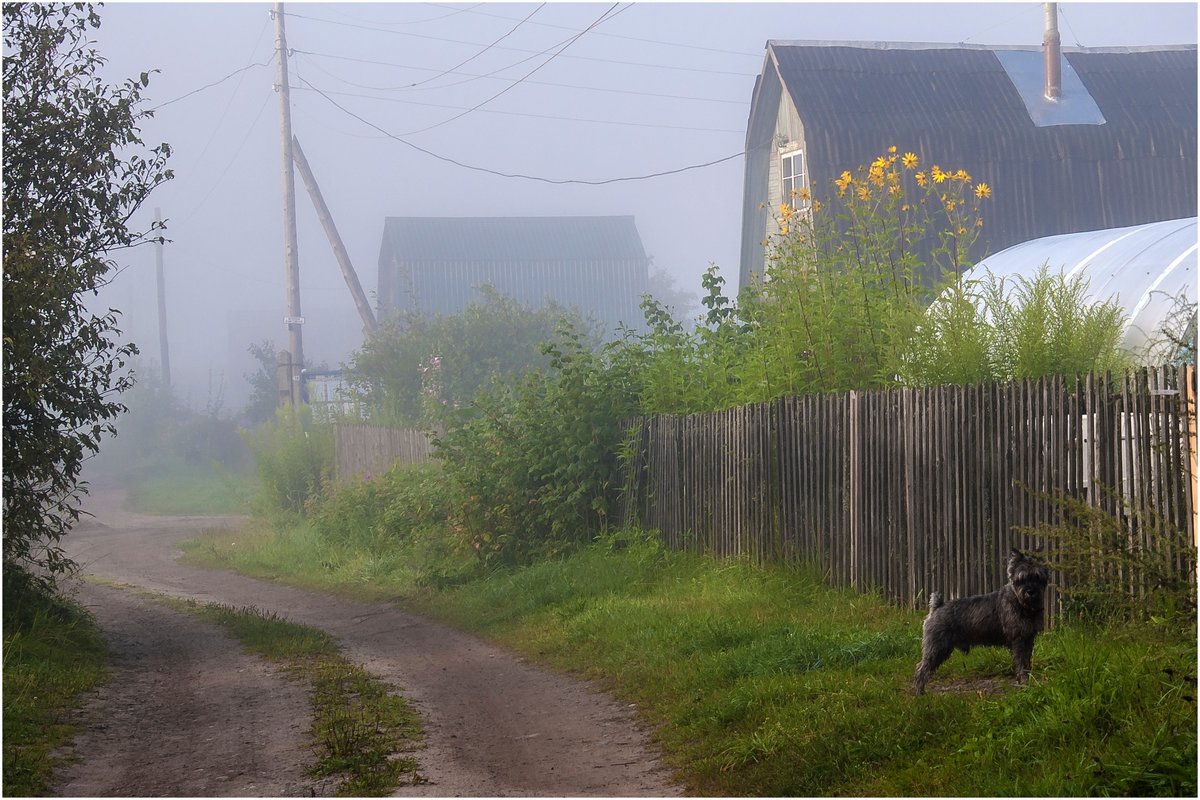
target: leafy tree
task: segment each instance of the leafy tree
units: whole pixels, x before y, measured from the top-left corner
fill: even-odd
[[[385,323],[351,359],[352,384],[375,414],[388,423],[407,425],[429,424],[444,409],[468,406],[478,391],[496,379],[511,380],[532,368],[547,363],[540,345],[553,337],[560,319],[566,317],[582,328],[578,316],[557,305],[535,310],[485,285],[482,302],[473,302],[458,314],[443,316],[403,315]]]
[[[103,286],[114,267],[111,253],[150,240],[157,224],[148,231],[132,230],[128,220],[155,187],[172,176],[166,165],[170,147],[164,144],[147,150],[139,137],[139,123],[151,113],[139,108],[149,74],[111,86],[99,77],[104,60],[87,37],[101,23],[94,6],[5,2],[3,9],[3,271],[3,423],[4,581],[6,590],[31,581],[47,586],[70,565],[58,543],[80,515],[79,500],[86,487],[78,478],[86,454],[97,452],[103,434],[113,432],[112,420],[123,408],[116,395],[132,383],[123,368],[136,347],[118,342],[117,310],[94,314],[85,307],[84,296]]]
[[[251,343],[247,349],[259,365],[254,372],[243,374],[251,387],[251,395],[245,410],[245,416],[250,422],[258,424],[272,421],[275,417],[279,393],[277,381],[277,354],[274,342],[269,340],[258,343]]]

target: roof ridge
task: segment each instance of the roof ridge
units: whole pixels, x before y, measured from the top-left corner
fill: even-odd
[[[934,49],[957,50],[1004,51],[1042,51],[1042,44],[1016,45],[995,45],[971,43],[873,41],[833,40],[778,40],[772,39],[767,41],[766,48],[779,47],[850,47],[862,49],[885,50],[925,50]],[[1178,44],[1173,45],[1116,46],[1108,47],[1082,47],[1064,46],[1060,49],[1065,53],[1089,53],[1120,54],[1142,52],[1177,51],[1197,50],[1197,44]]]

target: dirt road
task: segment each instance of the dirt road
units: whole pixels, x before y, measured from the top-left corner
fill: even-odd
[[[356,603],[226,573],[176,565],[177,543],[203,529],[233,523],[215,518],[140,516],[121,511],[119,494],[98,491],[86,506],[96,516],[66,538],[69,554],[90,574],[181,598],[259,608],[330,632],[343,643],[347,656],[401,689],[422,715],[427,745],[418,755],[426,785],[403,787],[396,794],[430,796],[661,796],[681,793],[657,758],[632,709],[571,678],[528,665],[510,653],[481,640],[384,605]],[[56,788],[60,794],[225,796],[323,794],[329,789],[303,777],[303,766],[312,759],[303,739],[309,713],[301,692],[240,651],[211,626],[117,590],[84,585],[80,598],[94,609],[117,650],[116,680],[92,702],[76,750],[82,760],[63,771]]]

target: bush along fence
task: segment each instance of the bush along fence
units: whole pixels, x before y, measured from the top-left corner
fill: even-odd
[[[744,554],[762,563],[803,561],[821,566],[831,583],[878,591],[900,605],[921,606],[935,589],[950,598],[991,591],[1004,583],[1005,560],[1011,547],[1056,546],[1035,531],[1061,524],[1066,503],[1083,503],[1117,521],[1128,552],[1153,554],[1195,587],[1195,372],[1193,367],[1169,367],[1078,378],[791,397],[717,413],[639,418],[628,424],[629,454],[620,513],[623,522],[660,530],[669,545],[723,557]],[[1147,591],[1153,578],[1132,573],[1133,557],[1110,567],[1121,587],[1134,593]],[[1048,604],[1052,618],[1058,611],[1058,593],[1052,589]],[[1058,575],[1055,582],[1061,591],[1068,576]]]
[[[434,449],[432,443],[426,434],[418,430],[347,423],[334,423],[335,469],[338,481],[383,474],[396,463],[411,465],[423,463],[433,457]]]

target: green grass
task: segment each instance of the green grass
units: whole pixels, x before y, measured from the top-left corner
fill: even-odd
[[[131,478],[128,487],[128,509],[139,513],[161,515],[220,515],[249,513],[256,483],[253,477],[228,471],[214,466],[179,466]]]
[[[878,598],[825,587],[815,574],[799,569],[760,569],[739,561],[720,562],[665,550],[654,542],[628,533],[602,541],[568,559],[500,572],[463,585],[440,589],[419,588],[400,556],[356,554],[330,547],[309,527],[292,536],[261,529],[239,532],[236,546],[213,536],[192,543],[189,557],[307,586],[365,597],[400,597],[414,609],[486,635],[536,659],[594,680],[638,708],[691,792],[716,795],[1195,795],[1196,786],[1196,658],[1194,622],[1091,628],[1066,626],[1040,636],[1034,654],[1034,678],[1025,690],[1012,687],[1008,652],[993,647],[955,655],[935,674],[931,693],[918,699],[910,693],[922,615],[893,608]]]
[[[313,717],[311,736],[318,761],[311,771],[315,777],[334,776],[340,778],[339,796],[382,796],[390,794],[398,785],[423,782],[414,757],[397,755],[414,750],[421,742],[421,729],[418,715],[394,689],[343,657],[335,640],[324,631],[287,621],[276,614],[252,608],[237,609],[219,604],[201,604],[155,597],[225,627],[247,651],[279,665],[293,679],[309,681]]]
[[[78,606],[57,598],[34,595],[6,601],[3,616],[3,795],[7,796],[45,796],[51,772],[58,760],[51,753],[72,740],[75,728],[67,712],[82,705],[83,695],[107,680],[107,648],[89,613]]]

